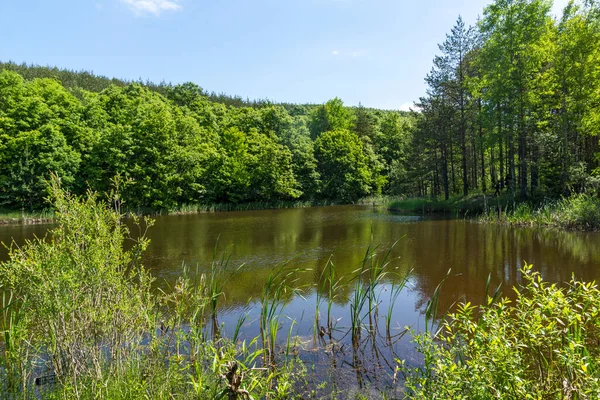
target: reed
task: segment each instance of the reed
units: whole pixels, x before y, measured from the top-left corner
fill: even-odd
[[[438,320],[438,311],[439,298],[443,285],[446,281],[451,275],[451,269],[449,269],[446,275],[440,282],[436,287],[431,297],[427,302],[425,310],[425,333],[428,334],[433,331],[434,338],[440,331],[434,331],[434,327]]]
[[[272,270],[266,282],[263,287],[260,304],[259,329],[263,347],[263,361],[265,366],[270,367],[275,367],[275,348],[277,341],[277,335],[280,328],[279,323],[285,303],[285,299],[293,295],[302,296],[301,289],[295,285],[295,275],[307,270],[298,268],[291,268],[285,263]]]
[[[3,342],[2,355],[0,358],[3,379],[2,380],[5,392],[12,393],[24,389],[28,379],[27,366],[28,355],[22,352],[27,351],[24,343],[27,339],[20,328],[24,315],[22,311],[27,305],[27,297],[23,298],[19,305],[12,291],[7,291],[0,289],[2,296],[1,312],[2,316],[2,329]]]
[[[527,203],[515,204],[511,207],[499,208],[489,211],[480,217],[480,222],[524,226],[547,227],[559,228],[573,230],[592,231],[600,229],[600,201],[596,196],[583,193],[566,198],[555,200],[545,200],[540,203]]]
[[[326,263],[318,279],[316,290],[315,314],[314,337],[316,341],[317,336],[322,336],[326,334],[331,338],[333,330],[335,329],[332,313],[333,304],[338,295],[337,293],[342,285],[343,279],[336,276],[336,269],[331,257],[330,257]],[[326,319],[325,327],[322,325],[320,319],[320,306],[323,300],[323,295],[325,295],[327,300]]]
[[[363,318],[363,310],[368,301],[369,296],[367,285],[361,278],[365,271],[366,263],[365,260],[360,270],[354,279],[355,281],[353,292],[350,303],[351,334],[353,345],[355,345],[360,341]]]
[[[387,311],[385,318],[386,326],[386,337],[389,343],[392,343],[391,327],[393,311],[396,304],[398,298],[404,289],[408,281],[409,277],[412,272],[412,268],[403,276],[396,273],[391,273],[392,281],[390,285],[389,298],[388,306]]]

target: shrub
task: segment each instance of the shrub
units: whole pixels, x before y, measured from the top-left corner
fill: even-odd
[[[61,190],[56,180],[51,187],[58,226],[44,238],[29,241],[23,247],[11,246],[10,260],[0,265],[0,281],[4,289],[12,294],[11,303],[5,305],[4,315],[18,312],[20,318],[4,328],[13,334],[12,348],[5,358],[21,364],[21,390],[24,390],[34,370],[64,384],[69,378],[94,376],[100,380],[107,371],[104,367],[119,368],[121,363],[142,339],[143,334],[151,330],[149,315],[153,307],[150,291],[151,278],[140,263],[140,255],[149,242],[143,235],[134,242],[130,250],[124,250],[123,242],[129,231],[118,214],[97,203],[95,194],[90,193],[85,200],[71,196]]]
[[[507,298],[494,302],[492,298],[488,298],[488,304],[477,308],[469,303],[460,305],[457,311],[442,323],[436,335],[420,334],[416,338],[420,351],[425,355],[426,366],[413,371],[408,375],[407,386],[411,397],[425,399],[513,399],[600,398],[600,354],[597,343],[600,338],[600,292],[594,283],[584,283],[574,279],[564,288],[543,281],[539,273],[532,272],[530,265],[522,270],[526,286],[516,290],[516,299],[513,307]]]

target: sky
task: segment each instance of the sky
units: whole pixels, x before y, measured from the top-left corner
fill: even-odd
[[[431,68],[433,57],[460,14],[467,24],[474,24],[490,0],[131,0],[0,0],[0,60],[55,66],[130,80],[178,83],[191,81],[210,91],[222,92],[247,98],[296,103],[322,103],[335,97],[341,98],[346,104],[389,109],[406,109],[425,92],[424,77]],[[558,15],[569,0],[555,0],[553,12]]]

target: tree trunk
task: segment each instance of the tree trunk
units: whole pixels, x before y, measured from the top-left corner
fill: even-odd
[[[485,168],[485,149],[483,137],[483,124],[481,120],[482,112],[482,103],[481,98],[478,101],[478,110],[480,118],[479,119],[479,133],[481,165],[481,178],[482,190],[485,194],[487,187],[486,189]]]

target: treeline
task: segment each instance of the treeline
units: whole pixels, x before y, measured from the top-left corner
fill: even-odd
[[[435,57],[432,70],[427,76],[428,91],[426,96],[420,99],[421,117],[412,143],[415,187],[420,194],[449,197],[453,195],[506,190],[522,198],[565,195],[574,192],[597,191],[599,170],[598,137],[600,130],[600,1],[570,2],[559,21],[550,15],[552,2],[543,0],[497,0],[486,8],[477,26],[467,28],[460,17],[440,48],[440,54]]]
[[[82,193],[89,188],[102,193],[109,191],[114,177],[120,175],[128,183],[122,189],[123,200],[131,208],[171,209],[184,204],[267,202],[295,200],[329,200],[350,202],[371,194],[398,193],[402,190],[407,169],[408,151],[415,117],[399,112],[345,107],[338,98],[319,106],[283,105],[264,103],[228,105],[208,95],[196,84],[172,85],[117,81],[87,73],[4,63],[0,69],[0,207],[31,210],[45,208],[46,180],[52,171],[59,176],[64,187],[76,193]]]
[[[6,62],[0,61],[0,70],[15,71],[27,80],[32,80],[38,78],[51,78],[59,81],[67,89],[77,97],[81,96],[80,89],[98,93],[112,85],[124,87],[130,84],[136,83],[165,96],[177,85],[165,82],[157,83],[139,78],[135,81],[131,81],[98,75],[86,70],[78,71],[62,68],[23,63],[19,64],[11,61]],[[276,104],[268,99],[253,100],[234,95],[229,95],[225,93],[209,92],[198,86],[196,90],[210,101],[234,107],[252,107],[257,108]],[[316,106],[311,104],[276,103],[284,108],[292,115],[303,114],[309,112]]]

